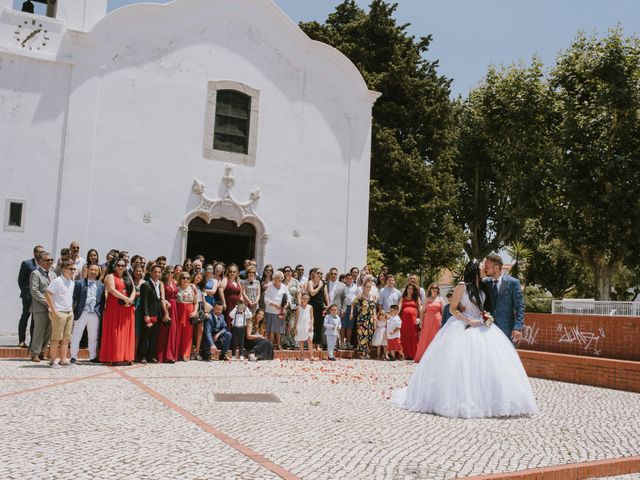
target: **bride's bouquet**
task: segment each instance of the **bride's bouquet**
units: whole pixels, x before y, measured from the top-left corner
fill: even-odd
[[[495,322],[494,317],[488,312],[483,310],[481,313],[481,316],[483,323],[484,326],[489,327]],[[466,325],[464,329],[467,329],[471,327],[470,325]]]
[[[495,322],[494,318],[490,313],[483,310],[481,314],[485,326],[489,327]]]

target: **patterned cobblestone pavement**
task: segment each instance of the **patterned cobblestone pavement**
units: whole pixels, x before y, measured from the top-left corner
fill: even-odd
[[[76,367],[52,369],[25,361],[0,360],[0,431],[4,439],[0,448],[0,479],[51,478],[117,478],[252,479],[287,478],[320,479],[398,479],[453,478],[636,455],[640,452],[640,394],[532,379],[540,413],[532,418],[459,420],[401,411],[386,402],[391,389],[406,384],[414,367],[412,363],[365,361],[313,362],[303,361],[185,363],[112,368],[80,362]],[[216,402],[215,393],[273,393],[280,402]]]

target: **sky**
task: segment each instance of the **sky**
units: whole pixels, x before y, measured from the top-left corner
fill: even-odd
[[[605,34],[608,29],[620,25],[626,35],[638,35],[640,31],[640,0],[395,0],[398,5],[396,17],[400,23],[410,23],[409,32],[417,37],[432,34],[433,42],[425,58],[439,61],[439,73],[453,79],[452,96],[464,95],[483,78],[489,65],[508,65],[522,61],[528,63],[534,54],[538,55],[548,68],[552,67],[559,51],[567,48],[579,30],[591,33]],[[274,0],[294,22],[316,20],[322,22],[341,0]],[[109,10],[121,7],[140,0],[109,0]],[[358,0],[357,3],[366,8],[370,1]],[[169,0],[155,0],[160,4]]]

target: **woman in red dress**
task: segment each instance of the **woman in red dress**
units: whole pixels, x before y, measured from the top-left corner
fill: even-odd
[[[232,263],[228,265],[225,278],[220,282],[219,291],[219,298],[222,302],[224,306],[224,311],[229,331],[231,331],[231,319],[229,314],[236,306],[241,297],[241,285],[237,278],[238,272],[238,268],[236,264]]]
[[[418,316],[421,309],[421,304],[418,290],[412,284],[408,284],[403,293],[400,303],[401,333],[400,337],[404,356],[406,360],[410,360],[415,359],[418,341]]]
[[[161,294],[163,294],[163,301],[165,316],[163,321],[159,328],[157,344],[157,350],[156,357],[159,363],[174,363],[177,357],[177,348],[176,343],[178,327],[176,297],[177,299],[178,288],[174,279],[174,274],[175,270],[173,266],[169,265],[163,269],[161,285],[162,285]]]
[[[419,363],[424,353],[440,329],[442,318],[442,313],[444,306],[444,301],[439,297],[440,290],[437,283],[433,282],[429,287],[425,301],[424,312],[422,322],[422,328],[415,358],[414,359],[416,363]]]
[[[186,361],[190,360],[191,349],[193,341],[193,326],[191,322],[191,318],[197,316],[197,296],[195,286],[191,284],[189,274],[183,271],[179,279],[177,296],[176,300],[177,308],[177,326],[176,343],[177,347],[176,354],[179,360]]]
[[[119,258],[110,264],[105,280],[105,289],[107,297],[102,323],[102,332],[99,358],[101,362],[111,364],[122,363],[131,364],[135,356],[135,311],[133,306],[136,295],[136,291],[131,279],[126,273],[126,263],[124,259]]]

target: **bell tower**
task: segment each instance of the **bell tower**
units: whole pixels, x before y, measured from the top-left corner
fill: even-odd
[[[22,3],[22,11],[26,13],[34,13],[34,4],[42,4],[46,5],[46,16],[63,20],[67,29],[87,32],[101,19],[106,16],[107,10],[107,0],[26,0]],[[8,5],[12,4],[12,0],[0,0]]]
[[[56,13],[55,17],[64,20],[67,28],[80,31],[87,32],[107,14],[107,0],[56,0]]]

